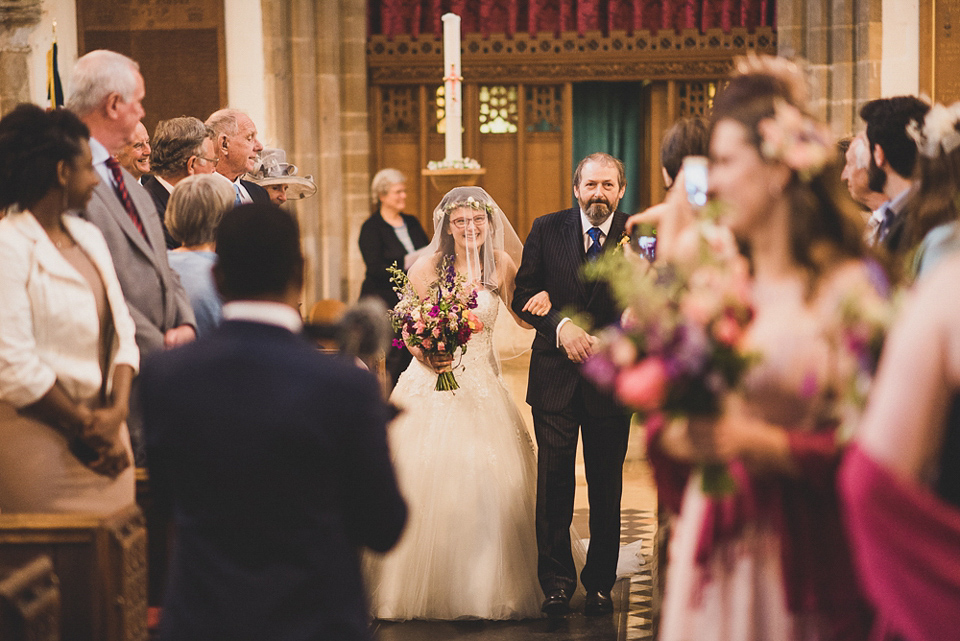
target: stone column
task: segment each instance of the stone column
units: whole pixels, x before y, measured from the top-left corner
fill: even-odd
[[[33,27],[40,22],[41,12],[41,0],[0,0],[0,116],[10,111],[16,104],[30,100],[28,63],[31,49],[28,43],[28,36]]]
[[[813,84],[812,108],[816,114],[829,122],[835,134],[843,136],[862,128],[858,115],[861,104],[880,96],[880,69],[882,50],[882,30],[880,20],[882,12],[882,0],[778,0],[778,45],[781,55],[794,56],[806,59],[810,66]]]
[[[317,195],[296,204],[309,268],[306,281],[305,307],[322,298],[354,299],[363,275],[362,260],[357,267],[356,233],[369,210],[366,205],[369,157],[369,138],[367,128],[365,43],[366,35],[365,3],[361,0],[334,0],[317,4],[310,0],[288,0],[263,3],[265,62],[267,73],[268,117],[280,143],[301,174],[312,174],[318,186]]]

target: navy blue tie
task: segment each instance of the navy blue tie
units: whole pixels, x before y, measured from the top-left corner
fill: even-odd
[[[600,239],[603,231],[598,227],[592,227],[586,231],[592,242],[588,248],[586,254],[588,260],[595,260],[600,255],[602,247],[600,243]]]
[[[888,205],[884,205],[883,216],[878,227],[876,236],[878,244],[885,239],[889,232],[896,215],[892,208]]]

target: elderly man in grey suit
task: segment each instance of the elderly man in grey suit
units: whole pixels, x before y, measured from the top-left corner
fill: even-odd
[[[126,170],[122,169],[114,156],[134,135],[137,124],[144,114],[141,102],[145,94],[144,82],[136,62],[120,54],[105,50],[95,50],[81,57],[74,68],[70,95],[66,106],[87,125],[91,133],[90,143],[94,166],[101,179],[85,211],[81,215],[99,228],[107,241],[127,304],[136,324],[136,341],[143,358],[155,351],[189,342],[195,338],[195,319],[187,296],[175,272],[169,267],[161,222],[151,197]],[[142,431],[138,402],[132,397],[128,423],[138,464],[144,464]]]

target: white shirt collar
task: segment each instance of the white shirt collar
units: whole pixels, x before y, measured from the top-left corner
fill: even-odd
[[[245,186],[241,183],[241,179],[243,175],[242,173],[233,183],[239,191],[243,204],[252,203],[252,198],[249,193]]]
[[[612,225],[613,213],[600,225],[596,225],[601,229],[604,238],[609,235],[609,231]],[[594,226],[587,218],[582,209],[581,208],[580,214],[582,233],[586,234],[589,229]]]
[[[89,144],[91,149],[92,163],[102,181],[109,185],[115,185],[112,174],[105,164],[105,162],[111,155],[104,145],[95,138],[91,136],[89,139]]]
[[[300,333],[304,325],[298,312],[289,306],[281,303],[262,301],[241,300],[226,303],[223,307],[222,313],[225,320],[236,320],[256,322],[278,326],[286,329],[294,333]]]
[[[170,183],[158,175],[154,174],[154,178],[166,189],[168,193],[172,193],[174,186]]]

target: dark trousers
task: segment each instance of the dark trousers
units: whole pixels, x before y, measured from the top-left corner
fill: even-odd
[[[538,470],[536,524],[539,557],[538,572],[541,586],[546,593],[558,588],[565,588],[571,595],[576,586],[576,572],[571,552],[570,529],[573,515],[575,486],[575,467],[578,433],[582,433],[584,462],[588,489],[590,541],[587,557],[580,579],[586,590],[610,591],[615,582],[620,539],[620,504],[622,489],[622,469],[628,444],[629,415],[597,416],[587,415],[579,391],[566,410],[559,412],[547,412],[533,408],[534,428],[538,446]]]

